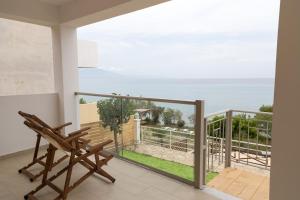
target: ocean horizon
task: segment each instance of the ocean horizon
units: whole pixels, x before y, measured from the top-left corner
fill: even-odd
[[[227,109],[236,109],[243,110],[258,111],[261,105],[273,105],[274,87],[274,79],[270,78],[258,78],[236,79],[186,79],[164,78],[150,78],[130,76],[123,75],[95,68],[96,69],[80,69],[79,71],[80,91],[85,92],[109,94],[115,93],[122,95],[138,96],[156,98],[162,98],[182,100],[205,100],[205,114],[213,113]],[[170,104],[168,107],[178,109],[185,113],[185,116],[193,112],[193,108],[190,106]],[[97,100],[95,97],[84,97],[88,102]]]

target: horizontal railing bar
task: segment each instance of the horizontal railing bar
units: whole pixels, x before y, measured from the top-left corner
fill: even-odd
[[[247,113],[256,114],[273,115],[273,113],[269,112],[264,112],[256,111],[252,111],[238,110],[230,110],[233,112]]]
[[[225,116],[226,112],[230,111],[230,109],[226,109],[221,111],[220,111],[209,114],[204,117],[205,118],[210,118],[215,116],[222,115],[224,114]]]
[[[142,126],[141,125],[141,129],[144,129],[145,131],[149,130],[150,132],[152,128],[152,130],[156,130],[165,131],[166,133],[170,133],[171,132],[177,134],[175,133],[186,135],[190,135],[194,136],[194,133],[187,132],[174,130],[169,130],[161,128],[154,127]]]
[[[144,137],[143,141],[144,140],[146,139],[149,140],[156,141],[160,143],[162,143],[169,144],[169,140],[164,140],[156,139],[156,137]],[[178,140],[176,141],[172,140],[172,146],[173,144],[173,143],[186,144],[190,144],[191,146],[192,142],[183,142]]]
[[[155,141],[149,140],[143,140],[143,142],[145,142],[155,146],[160,146],[161,148],[161,145],[169,146],[169,144],[164,144],[166,143],[163,144]],[[185,147],[172,144],[171,147],[175,148],[179,148],[186,149],[191,151],[195,150],[193,148]]]
[[[245,141],[237,140],[232,140],[233,143],[239,143],[244,144],[255,145],[267,147],[271,147],[271,145],[269,145],[258,143],[249,142]]]
[[[235,148],[235,150],[233,150],[238,152],[239,148],[241,150],[250,150],[254,152],[270,152],[270,151],[263,149],[263,150],[252,148],[244,147],[234,146],[235,145],[231,146]]]
[[[218,119],[213,121],[208,121],[207,125],[211,125],[218,124],[217,122],[225,121],[227,119],[225,118],[220,118],[222,119]]]
[[[188,138],[192,136],[194,136],[194,134],[189,134],[174,132],[172,132],[172,136],[176,136]],[[159,135],[168,136],[171,134],[167,132],[165,133],[154,132],[156,131],[154,130],[142,130],[144,133],[159,134]]]
[[[157,98],[153,98],[139,97],[131,96],[113,95],[105,94],[95,93],[79,92],[75,92],[75,95],[92,96],[104,97],[111,98],[131,99],[138,100],[152,101],[159,102],[171,103],[178,104],[196,105],[196,103],[195,101],[181,100],[169,99]]]
[[[168,143],[169,143],[169,139],[161,139],[156,137],[144,136],[144,139],[149,139],[161,142]],[[182,139],[174,138],[172,138],[172,143],[174,142],[178,143],[187,144],[191,144],[194,142],[192,141],[183,142]],[[186,140],[185,138],[184,140]]]
[[[165,138],[165,137],[160,138],[160,137],[149,135],[146,134],[148,133],[143,133],[141,134],[145,137],[152,138],[158,138],[160,140],[164,140],[169,141],[171,137],[171,141],[172,140],[189,140],[193,142],[195,140],[191,138],[187,138],[179,136],[169,136]]]
[[[234,147],[239,147],[237,148],[241,147],[240,148],[252,149],[256,147],[256,146],[259,147],[267,148],[271,148],[271,146],[270,145],[266,145],[253,143],[249,143],[249,146],[250,146],[250,145],[254,147],[252,148],[251,148],[239,146],[231,145]],[[241,144],[248,144],[248,143],[244,143],[240,142]],[[239,142],[235,142],[235,143],[239,143]]]
[[[220,115],[225,115],[226,113],[226,112],[230,111],[235,112],[248,113],[257,114],[272,115],[274,114],[270,112],[251,111],[242,110],[232,109],[226,109],[221,111],[220,111],[206,115],[205,118],[209,118],[214,117]]]
[[[232,140],[232,143],[236,143],[247,144],[256,146],[265,147],[271,148],[271,145],[269,145],[257,143],[250,142],[238,140]],[[220,140],[223,138],[218,137],[208,136],[207,139],[215,139]],[[225,141],[225,138],[222,139]]]

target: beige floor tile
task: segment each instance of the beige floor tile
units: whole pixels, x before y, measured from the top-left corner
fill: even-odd
[[[210,194],[193,188],[193,187],[174,180],[121,160],[115,158],[104,168],[117,179],[114,185],[98,175],[91,176],[71,192],[68,196],[68,200],[98,200],[102,199],[109,200],[181,200],[193,200],[195,199],[212,200],[219,199]],[[17,170],[28,163],[32,160],[32,152],[27,152],[20,155],[0,160],[0,199],[11,200],[23,199],[24,195],[34,189],[40,183],[41,178],[32,183],[23,174],[18,174]],[[57,196],[56,192],[49,188],[45,188],[36,195],[39,199],[44,200],[52,199]],[[72,178],[72,183],[87,171],[84,167],[79,165],[74,167]],[[66,165],[68,161],[64,161],[50,172],[50,176],[54,174],[60,169]],[[62,188],[64,183],[64,176],[60,176],[55,182],[58,186]],[[37,165],[31,169],[37,171],[42,170],[41,166]],[[64,154],[57,152],[57,158]]]

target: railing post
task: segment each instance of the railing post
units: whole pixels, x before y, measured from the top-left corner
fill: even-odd
[[[135,123],[135,136],[136,144],[140,144],[141,142],[141,119],[134,119]]]
[[[198,100],[196,100],[195,113],[195,132],[194,157],[194,175],[195,187],[198,188],[202,189],[205,184],[205,177],[206,173],[205,158],[206,138],[204,138],[204,101]]]
[[[208,123],[208,119],[206,118],[204,118],[204,132],[203,139],[204,137],[203,144],[203,156],[204,154],[203,165],[205,166],[204,170],[204,174],[202,178],[203,178],[203,183],[206,184],[206,172],[208,168],[207,166],[207,162],[209,162],[208,157],[209,157],[208,154],[208,142],[207,133],[208,129],[207,127]]]
[[[231,161],[232,143],[232,111],[230,110],[226,112],[226,122],[225,139],[225,168],[230,167],[231,165]]]
[[[172,131],[170,129],[169,136],[169,149],[172,149]]]

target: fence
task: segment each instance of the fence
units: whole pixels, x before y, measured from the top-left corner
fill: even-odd
[[[207,169],[210,171],[217,171],[219,168],[231,166],[232,162],[248,165],[269,170],[271,165],[271,145],[272,113],[245,111],[239,110],[230,110],[210,115],[205,118],[205,123],[207,138]]]
[[[271,165],[271,139],[272,117],[272,113],[232,110],[211,114],[204,119],[207,144],[206,159],[206,167],[207,171],[219,171],[226,167],[230,167],[233,162],[269,170]],[[194,134],[192,130],[183,131],[167,127],[162,128],[157,127],[141,126],[141,141],[145,144],[149,144],[180,151],[189,152],[194,150]]]
[[[175,130],[171,128],[161,128],[145,126],[141,126],[141,141],[145,144],[149,144],[163,147],[175,150],[186,152],[194,151],[194,131],[190,130],[191,131],[185,131]]]

